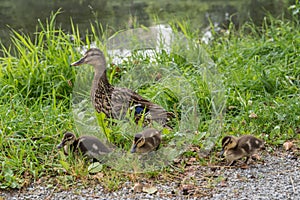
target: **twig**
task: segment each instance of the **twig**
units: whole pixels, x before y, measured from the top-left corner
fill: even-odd
[[[222,168],[238,168],[235,166],[221,165],[212,165],[210,166],[206,166],[209,168],[217,168],[215,169]]]
[[[294,196],[296,193],[296,191],[294,186],[294,182],[291,176],[290,177],[291,182],[293,189]]]

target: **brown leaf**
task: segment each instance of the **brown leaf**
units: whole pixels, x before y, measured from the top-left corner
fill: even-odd
[[[223,187],[227,187],[227,181],[226,180],[222,180],[220,183],[220,186]]]
[[[139,193],[143,191],[143,186],[145,186],[141,183],[135,183],[133,190],[135,193]]]
[[[237,173],[236,178],[241,181],[246,181],[248,179],[246,177],[242,176],[239,174],[238,175]]]
[[[293,147],[293,142],[289,141],[288,141],[284,143],[283,146],[287,152],[289,150]]]
[[[193,192],[194,186],[192,185],[188,184],[186,185],[182,185],[182,191],[183,195],[187,195],[191,194],[192,190]]]
[[[157,73],[155,79],[155,81],[157,81],[161,79],[162,77],[161,73]]]
[[[246,125],[247,124],[246,120],[242,120],[241,123],[242,125]]]
[[[98,173],[97,173],[91,177],[93,177],[93,178],[98,180],[100,183],[103,179],[104,175],[104,173],[100,172]]]
[[[67,80],[69,86],[72,87],[73,85],[71,80]]]
[[[148,185],[146,187],[145,185],[142,189],[142,191],[149,194],[153,194],[157,192],[158,189],[154,186]]]
[[[259,117],[253,112],[251,112],[249,116],[249,118],[252,118],[255,119]]]
[[[191,157],[189,160],[189,162],[196,162],[198,160],[194,157]]]
[[[232,110],[237,108],[237,106],[228,106],[228,110]]]
[[[261,157],[257,154],[253,154],[252,157],[253,158],[256,160],[261,160]]]
[[[199,152],[200,150],[200,148],[196,146],[191,146],[189,149],[190,151],[195,152]]]
[[[241,169],[248,169],[250,167],[246,164],[244,163],[241,165]]]

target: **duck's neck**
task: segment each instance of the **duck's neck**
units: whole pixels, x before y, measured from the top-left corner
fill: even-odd
[[[95,99],[98,98],[102,98],[102,95],[99,96],[99,94],[104,94],[108,95],[112,92],[113,88],[111,84],[108,81],[106,73],[106,69],[102,70],[104,71],[95,71],[94,77],[91,90],[91,95],[93,103],[95,104]]]

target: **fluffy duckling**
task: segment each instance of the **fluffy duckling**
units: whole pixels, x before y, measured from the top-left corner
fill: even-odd
[[[136,134],[134,138],[133,144],[131,149],[131,153],[147,153],[158,149],[161,142],[161,132],[157,130],[152,128],[148,128],[141,132]]]
[[[245,135],[238,138],[237,138],[233,136],[225,136],[222,140],[222,150],[220,154],[221,156],[224,155],[230,166],[234,164],[236,160],[237,160],[243,157],[246,157],[245,163],[247,164],[248,160],[252,155],[257,153],[258,151],[259,150],[264,148],[264,141],[257,138],[251,135]]]
[[[57,147],[59,149],[63,148],[65,156],[69,154],[69,152],[80,153],[80,154],[89,158],[98,160],[102,156],[111,152],[112,150],[105,146],[97,137],[85,135],[78,138],[76,138],[75,134],[70,132],[66,132],[61,142]]]

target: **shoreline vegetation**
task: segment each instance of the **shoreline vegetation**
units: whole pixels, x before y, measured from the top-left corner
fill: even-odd
[[[72,35],[66,34],[54,21],[59,12],[54,14],[44,23],[40,22],[34,39],[13,30],[11,35],[12,47],[1,46],[0,96],[0,162],[0,188],[6,190],[23,188],[34,182],[47,180],[47,184],[60,185],[64,188],[71,187],[74,181],[79,180],[87,185],[94,174],[90,174],[84,162],[79,159],[67,158],[56,148],[65,130],[75,130],[73,117],[71,112],[72,86],[76,77],[76,70],[70,67],[70,63],[80,57],[75,48],[82,46],[91,45],[91,41],[102,48],[106,46],[104,42],[108,36],[104,27],[91,25],[91,32],[82,40],[77,27],[71,22],[73,31]],[[300,148],[300,108],[299,103],[300,91],[300,36],[300,28],[296,13],[294,20],[276,19],[272,16],[266,17],[262,25],[258,27],[250,23],[246,23],[236,30],[231,26],[224,32],[212,32],[214,39],[207,44],[201,44],[213,61],[219,74],[222,74],[222,82],[225,88],[226,106],[222,128],[222,134],[218,136],[217,141],[209,157],[202,157],[198,154],[205,136],[199,140],[193,140],[190,148],[177,161],[176,167],[172,166],[167,166],[160,171],[137,174],[119,172],[104,165],[101,171],[101,178],[96,179],[108,191],[118,190],[126,180],[138,181],[140,176],[154,179],[161,174],[169,180],[173,172],[183,170],[187,163],[185,158],[193,158],[201,166],[212,164],[219,165],[221,161],[217,154],[221,149],[220,141],[222,136],[252,134],[266,141],[268,153],[274,151],[288,141],[292,141],[296,148]],[[165,54],[160,54],[160,62],[167,62],[176,59],[194,88],[198,88],[196,94],[201,115],[201,123],[196,131],[200,133],[206,133],[208,126],[207,122],[211,119],[211,98],[206,84],[198,74],[189,74],[190,66],[184,58],[178,58]],[[196,30],[190,30],[188,22],[178,22],[170,25],[181,32],[192,41],[199,43],[201,34]],[[110,64],[108,72],[111,82],[117,82],[128,69],[129,64],[120,68]],[[167,106],[169,102],[161,102]],[[99,32],[104,33],[99,38]],[[152,91],[159,91],[159,87]]]

